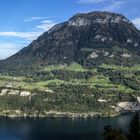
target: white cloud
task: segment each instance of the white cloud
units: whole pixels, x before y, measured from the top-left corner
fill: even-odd
[[[27,22],[38,20],[41,20],[49,18],[47,17],[39,17],[35,16],[37,17],[30,17],[25,19],[24,21]]]
[[[135,24],[136,27],[140,29],[140,18],[136,18],[131,21]]]
[[[43,20],[45,21],[41,21],[41,24],[35,27],[38,28],[42,30],[47,31],[52,27],[57,24],[56,22],[49,20]]]
[[[19,51],[20,47],[18,44],[10,43],[6,43],[0,42],[0,59],[4,59],[14,54]]]
[[[42,24],[35,27],[38,27],[36,28],[43,29],[45,31],[49,30],[51,27],[55,25],[56,24]]]
[[[40,22],[43,23],[51,23],[55,21],[50,20],[44,20]]]
[[[0,36],[5,37],[16,37],[20,39],[22,39],[26,41],[32,41],[42,34],[43,32],[47,31],[53,26],[58,23],[55,22],[50,20],[42,20],[44,21],[40,21],[40,25],[37,25],[35,28],[39,30],[35,32],[16,32],[10,31],[0,32]]]
[[[108,6],[102,9],[105,11],[113,11],[121,8],[126,2],[127,1],[122,0],[124,1],[113,1],[111,2],[113,3]]]
[[[0,36],[7,37],[16,37],[20,39],[23,39],[27,41],[31,41],[35,39],[40,35],[43,33],[41,32],[0,32]]]
[[[12,43],[0,42],[0,59],[4,59],[14,54],[20,50],[20,49],[24,47],[23,45],[25,45],[25,46],[29,43],[34,40],[39,36],[46,31],[47,31],[53,26],[58,23],[55,22],[50,20],[48,20],[45,18],[47,17],[33,17],[29,19],[26,19],[26,23],[27,21],[40,20],[41,20],[43,21],[39,21],[39,25],[38,25],[35,27],[34,28],[35,31],[33,32],[29,32],[9,31],[0,32],[0,37],[4,37],[8,39],[7,40],[12,37],[18,38],[18,41],[16,38],[14,43]],[[44,20],[42,20],[42,19],[44,19]]]
[[[108,0],[78,0],[77,2],[80,4],[88,4],[92,3],[95,4],[107,1]]]

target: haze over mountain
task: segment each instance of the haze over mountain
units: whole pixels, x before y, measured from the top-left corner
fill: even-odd
[[[85,67],[92,67],[96,65],[99,65],[103,63],[109,64],[126,65],[132,65],[139,62],[140,48],[139,50],[140,44],[140,32],[127,18],[120,14],[113,13],[107,12],[100,12],[95,12],[79,14],[74,16],[67,21],[56,25],[39,37],[38,39],[33,41],[30,45],[26,47],[14,55],[0,62],[0,67],[3,68],[13,69],[21,67],[21,68],[32,67],[40,67],[48,65],[59,64],[65,64],[63,63],[69,64],[76,61],[77,62]]]

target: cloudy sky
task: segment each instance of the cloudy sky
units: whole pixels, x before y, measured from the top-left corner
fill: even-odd
[[[114,12],[121,13],[131,20],[140,30],[140,0],[0,0],[0,55],[0,59],[4,59],[15,53],[30,43],[40,35],[44,32],[51,28],[54,25],[60,22],[67,20],[72,16],[77,13],[96,11],[109,11]]]

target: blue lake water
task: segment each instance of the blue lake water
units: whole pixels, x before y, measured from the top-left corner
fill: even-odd
[[[102,135],[104,131],[103,130],[104,126],[109,125],[111,125],[116,128],[122,128],[127,131],[128,124],[133,114],[127,114],[125,115],[120,116],[113,118],[101,118],[81,119],[76,119],[60,118],[50,119],[52,118],[40,119],[25,119],[17,118],[19,119],[0,118],[0,140],[103,140]]]

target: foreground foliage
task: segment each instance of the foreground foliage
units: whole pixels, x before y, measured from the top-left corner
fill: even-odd
[[[115,129],[110,126],[105,126],[104,129],[105,131],[103,135],[104,136],[104,140],[139,140],[140,138],[140,112],[136,112],[131,120],[129,124],[128,131],[129,132],[124,132],[123,130],[119,129]]]

